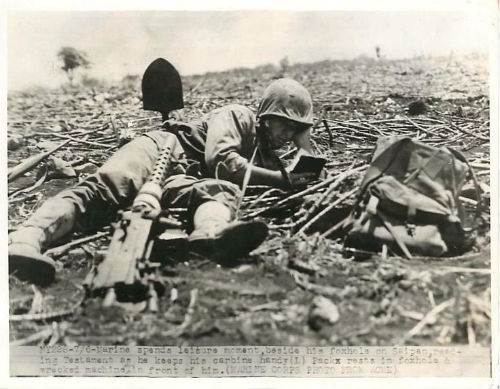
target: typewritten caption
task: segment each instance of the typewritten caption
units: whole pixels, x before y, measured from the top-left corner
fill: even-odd
[[[490,377],[490,349],[482,347],[302,347],[276,346],[239,346],[159,347],[119,346],[56,346],[52,347],[12,346],[10,350],[10,376],[138,376],[161,377],[214,377],[237,376],[318,377],[370,377],[439,376]]]

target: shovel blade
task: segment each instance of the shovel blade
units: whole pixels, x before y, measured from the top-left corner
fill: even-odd
[[[144,74],[142,80],[143,109],[148,110],[157,111],[165,115],[174,110],[184,108],[182,85],[180,76],[178,72],[172,64],[163,58],[158,58],[149,65]]]

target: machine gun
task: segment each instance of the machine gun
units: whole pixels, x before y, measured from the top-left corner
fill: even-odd
[[[148,310],[156,312],[158,295],[163,293],[164,288],[158,280],[157,273],[159,263],[149,261],[154,242],[154,224],[179,226],[179,222],[169,219],[165,213],[161,211],[160,200],[162,191],[161,185],[165,178],[170,165],[171,154],[175,145],[175,137],[169,137],[165,143],[148,180],[142,187],[135,199],[130,210],[119,213],[119,220],[113,224],[114,232],[106,257],[99,265],[91,270],[84,283],[90,296],[104,296],[103,306],[112,306],[115,302],[126,303],[136,303],[148,301]]]
[[[119,221],[113,224],[114,232],[107,254],[103,262],[91,270],[84,283],[90,296],[103,296],[103,306],[110,306],[116,302],[125,303],[142,303],[147,301],[149,310],[153,311],[157,310],[157,297],[164,292],[164,287],[158,280],[157,271],[160,264],[150,261],[157,226],[174,226],[178,228],[181,223],[169,219],[160,207],[161,187],[170,166],[170,157],[175,145],[175,137],[169,137],[162,149],[148,180],[139,191],[129,211],[119,213]],[[180,75],[173,65],[162,58],[158,58],[149,65],[144,74],[142,80],[143,108],[162,113],[162,120],[166,120],[172,110],[183,108],[182,85]]]

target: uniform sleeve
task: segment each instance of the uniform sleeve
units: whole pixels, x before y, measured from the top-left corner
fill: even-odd
[[[254,130],[254,121],[252,112],[245,107],[233,106],[229,106],[221,109],[216,112],[207,119],[207,136],[205,150],[205,163],[211,175],[226,179],[230,181],[235,181],[236,173],[246,169],[249,157],[248,152],[252,149],[255,137]]]

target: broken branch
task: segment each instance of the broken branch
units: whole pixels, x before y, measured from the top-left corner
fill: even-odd
[[[34,156],[28,158],[16,166],[8,170],[8,181],[11,182],[20,176],[24,174],[36,166],[45,159],[52,154],[70,142],[70,138],[64,142],[53,148],[47,151]]]

